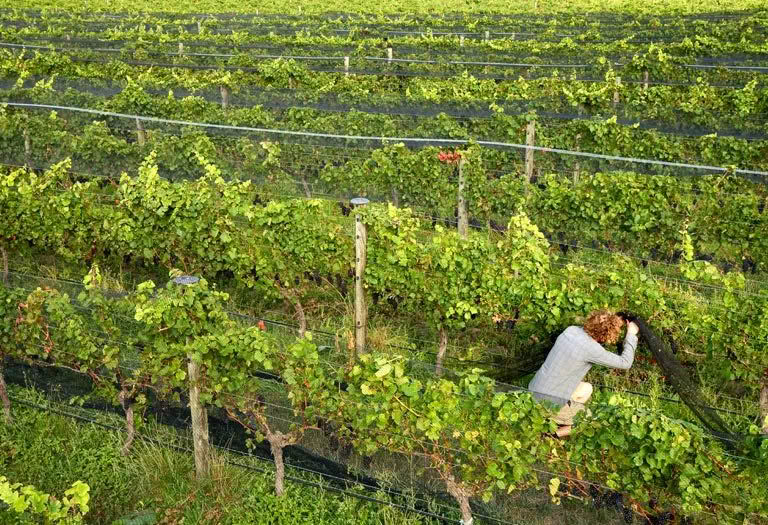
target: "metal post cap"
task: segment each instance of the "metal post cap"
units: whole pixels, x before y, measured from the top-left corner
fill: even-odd
[[[172,282],[179,285],[187,285],[196,284],[200,280],[198,277],[189,275],[182,275],[174,278]]]

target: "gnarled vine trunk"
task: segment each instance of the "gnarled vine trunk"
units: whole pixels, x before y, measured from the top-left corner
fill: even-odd
[[[223,86],[220,86],[221,102],[221,107],[226,109],[229,105],[229,88],[226,86],[221,85]]]
[[[437,376],[441,376],[443,372],[443,364],[445,356],[447,349],[447,333],[444,327],[441,327],[439,331],[439,342],[438,351],[436,359],[436,368],[435,372]]]
[[[300,179],[304,190],[306,198],[311,198],[312,194],[311,187],[308,181],[304,172],[297,172],[292,170],[285,167],[281,167],[282,170],[291,176],[295,179]]]
[[[284,492],[285,468],[283,453],[285,446],[292,444],[293,440],[291,437],[280,432],[268,433],[266,437],[270,445],[270,449],[273,456],[276,470],[275,477],[275,488],[276,494],[279,498]]]
[[[302,184],[307,198],[311,198],[312,196],[311,190],[308,182],[305,175],[302,174],[301,177]]]
[[[469,503],[470,491],[460,485],[455,479],[451,473],[443,474],[443,478],[448,492],[456,500],[459,505],[462,518],[463,525],[471,525],[473,522],[473,518],[471,508]]]
[[[130,449],[135,437],[135,425],[134,418],[133,401],[128,392],[124,388],[119,395],[119,400],[124,411],[126,419],[126,438],[121,451],[122,456],[128,456]]]
[[[12,419],[10,409],[10,400],[7,392],[7,388],[6,384],[4,380],[4,371],[3,366],[4,356],[0,355],[0,399],[2,400],[5,419],[8,424],[12,424]]]
[[[307,323],[305,313],[302,305],[296,294],[288,290],[278,286],[281,295],[293,305],[296,313],[299,326],[299,337],[303,337],[306,331]]]
[[[276,494],[279,498],[284,492],[285,488],[285,467],[283,451],[286,446],[295,444],[299,441],[304,432],[305,428],[297,429],[286,434],[278,431],[274,432],[271,430],[265,414],[261,411],[252,412],[247,422],[242,419],[243,414],[229,407],[225,407],[226,411],[231,419],[238,422],[250,430],[256,430],[257,426],[261,428],[264,436],[269,443],[276,469],[275,476],[275,488]]]

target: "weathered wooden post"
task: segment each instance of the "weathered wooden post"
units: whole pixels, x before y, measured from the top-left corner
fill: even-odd
[[[461,34],[459,40],[460,47],[462,47],[464,46],[465,36],[464,34]]]
[[[136,120],[137,136],[137,141],[140,146],[144,145],[146,141],[146,133],[143,126],[142,122],[137,116]]]
[[[355,270],[355,346],[356,354],[359,355],[366,352],[367,313],[367,306],[365,298],[364,281],[364,273],[367,257],[367,228],[358,210],[355,215],[355,251],[356,255]],[[353,198],[350,202],[355,209],[358,209],[369,204],[369,200],[365,198]]]
[[[646,70],[644,72],[644,90],[647,90],[649,87],[649,72],[650,71]]]
[[[29,130],[25,125],[23,132],[24,144],[25,160],[28,164],[31,159],[31,140]]]
[[[527,181],[531,182],[534,172],[534,151],[532,148],[535,144],[535,119],[528,122],[526,129],[526,144],[527,146],[525,156],[525,172]]]
[[[344,64],[345,76],[349,76],[350,61],[350,57],[349,56],[345,56],[344,59]]]
[[[183,56],[184,54],[184,44],[181,42],[179,42],[178,47],[178,52],[179,56]]]
[[[616,77],[615,82],[615,88],[614,92],[613,101],[614,111],[616,111],[618,105],[620,100],[620,95],[619,90],[621,86],[621,77]]]
[[[487,43],[490,39],[490,32],[491,31],[487,30],[485,32],[485,40]]]
[[[388,48],[387,46],[387,58],[388,64],[391,64],[393,60],[393,49],[390,45]]]
[[[578,184],[580,179],[580,164],[579,157],[576,157],[575,165],[574,166],[573,181],[574,185]],[[576,150],[579,151],[579,142],[581,138],[581,134],[576,134]]]
[[[466,201],[464,194],[465,181],[464,172],[464,168],[465,160],[462,155],[458,163],[458,231],[461,236],[465,238],[468,236],[468,215]]]
[[[191,355],[187,356],[188,365],[189,401],[191,415],[194,453],[197,480],[208,478],[210,474],[210,466],[209,459],[210,451],[207,410],[200,400],[200,375],[199,364],[194,361]],[[199,283],[199,277],[184,275],[173,279],[173,283],[180,286],[190,286]]]

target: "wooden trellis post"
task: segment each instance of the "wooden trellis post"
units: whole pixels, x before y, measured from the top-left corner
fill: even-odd
[[[614,111],[616,111],[618,105],[620,100],[620,94],[619,90],[621,86],[621,77],[616,77],[615,82],[615,88],[614,92],[613,101]]]
[[[461,236],[465,238],[468,236],[468,216],[466,200],[464,196],[465,179],[464,174],[464,168],[465,160],[462,156],[458,163],[458,231]]]
[[[193,440],[196,474],[197,479],[203,479],[209,477],[210,473],[209,454],[209,440],[207,410],[204,405],[200,402],[200,390],[199,386],[200,376],[198,364],[189,357],[188,362],[190,409],[191,413]]]
[[[574,166],[573,181],[574,185],[579,183],[580,177],[580,164],[579,157],[576,157],[575,165]],[[576,148],[578,152],[579,147],[578,145],[581,138],[581,134],[576,134],[576,141],[577,145]]]
[[[146,133],[141,121],[137,116],[136,120],[137,136],[137,141],[140,146],[144,145],[146,141]]]
[[[367,321],[367,305],[365,297],[364,282],[364,274],[367,258],[367,228],[358,210],[355,215],[355,252],[356,256],[355,265],[355,346],[356,354],[359,355],[366,352]],[[365,198],[355,198],[350,201],[355,210],[368,204],[369,200]]]
[[[393,49],[392,47],[388,47],[387,50],[387,58],[388,64],[391,64],[393,60]]]
[[[195,465],[197,480],[210,477],[210,451],[207,409],[200,400],[200,374],[199,365],[195,362],[191,354],[187,356],[188,366],[189,404],[191,415]],[[196,284],[200,279],[192,276],[179,276],[172,281],[178,286],[187,286]]]
[[[349,56],[345,56],[344,59],[344,64],[345,76],[349,76],[350,61],[350,57]]]
[[[31,154],[31,140],[29,130],[25,125],[23,132],[24,143],[25,159],[28,164],[30,162]]]
[[[534,151],[532,148],[535,144],[535,119],[528,122],[526,129],[526,145],[529,146],[526,150],[525,157],[525,169],[526,179],[529,183],[532,180],[534,172]]]

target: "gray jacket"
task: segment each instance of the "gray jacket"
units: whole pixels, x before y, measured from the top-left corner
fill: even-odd
[[[549,401],[561,406],[565,405],[579,384],[594,364],[620,369],[628,369],[632,366],[638,337],[629,334],[625,337],[622,354],[618,355],[607,350],[590,336],[579,326],[570,326],[560,334],[542,366],[537,372],[528,387],[537,399]]]

